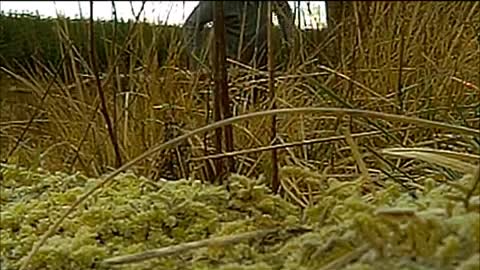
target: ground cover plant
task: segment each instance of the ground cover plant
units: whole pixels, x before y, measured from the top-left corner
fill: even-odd
[[[228,85],[232,106],[233,152],[217,154],[214,142],[215,128],[226,124],[213,121],[215,80],[211,68],[192,71],[177,28],[151,25],[140,21],[92,23],[88,20],[42,19],[33,16],[1,14],[0,26],[0,75],[1,239],[0,262],[2,269],[97,269],[117,267],[134,269],[478,269],[480,238],[480,145],[480,38],[479,6],[478,2],[353,2],[345,8],[341,20],[320,31],[301,31],[295,44],[295,50],[285,51],[277,31],[273,28],[275,73],[269,86],[269,74],[235,62],[229,62]],[[233,157],[236,167],[221,185],[211,184],[217,158]],[[276,149],[279,189],[272,191],[272,149]],[[276,140],[271,137],[271,115],[276,112]],[[251,103],[252,89],[259,89],[262,97],[258,103]],[[271,87],[275,88],[275,108],[272,112]]]

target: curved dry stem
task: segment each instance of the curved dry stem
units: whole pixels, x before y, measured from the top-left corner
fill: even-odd
[[[233,235],[222,236],[196,241],[178,244],[178,245],[169,246],[161,248],[133,254],[114,257],[104,260],[102,263],[107,266],[130,264],[144,261],[169,255],[177,254],[191,250],[215,245],[219,246],[222,245],[235,244],[242,241],[254,238],[263,237],[266,235],[279,231],[278,227],[270,229],[265,229]]]

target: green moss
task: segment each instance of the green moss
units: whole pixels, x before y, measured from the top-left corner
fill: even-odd
[[[233,175],[230,179],[230,192],[222,187],[183,181],[162,183],[157,187],[145,184],[142,179],[128,172],[117,177],[115,182],[77,208],[71,216],[64,221],[55,235],[49,238],[32,260],[32,269],[91,269],[105,259],[217,236],[232,235],[271,227],[290,228],[303,227],[312,228],[310,232],[284,230],[265,238],[251,239],[235,244],[202,248],[126,266],[121,269],[323,269],[328,263],[342,269],[478,269],[478,255],[480,251],[480,213],[464,209],[462,202],[453,201],[444,195],[453,192],[452,187],[430,183],[428,192],[419,193],[419,198],[415,201],[398,190],[393,183],[373,196],[361,196],[356,192],[346,193],[345,189],[358,190],[359,182],[341,187],[342,183],[331,181],[320,187],[323,196],[318,196],[316,202],[303,211],[298,206],[272,194],[267,187],[243,176]],[[95,180],[78,175],[54,174],[39,170],[35,172],[6,166],[1,169],[4,176],[4,194],[16,194],[21,191],[22,196],[3,196],[0,230],[2,234],[0,249],[2,269],[16,269],[45,231]],[[294,171],[304,178],[322,177],[309,172],[288,168],[282,177],[294,177]],[[357,254],[359,247],[367,243],[369,248]]]

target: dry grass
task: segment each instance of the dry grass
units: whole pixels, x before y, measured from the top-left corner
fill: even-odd
[[[123,170],[130,169],[153,180],[161,178],[185,178],[209,180],[214,157],[204,158],[214,153],[212,138],[214,129],[231,123],[234,135],[234,152],[220,155],[235,158],[238,173],[267,182],[272,173],[272,160],[267,150],[276,149],[281,195],[304,208],[313,203],[322,183],[310,179],[321,179],[328,182],[343,181],[337,188],[361,182],[367,197],[381,189],[387,178],[394,180],[413,196],[416,189],[422,190],[426,178],[442,181],[461,190],[466,196],[460,198],[466,206],[477,205],[476,196],[480,181],[478,140],[480,121],[477,111],[480,104],[480,43],[478,37],[480,6],[477,2],[353,2],[354,16],[335,29],[302,36],[299,51],[294,51],[275,73],[276,137],[272,142],[271,133],[272,100],[268,100],[268,74],[231,62],[229,83],[235,119],[212,123],[212,92],[214,85],[209,72],[188,72],[184,64],[185,53],[180,40],[171,40],[165,65],[160,67],[156,59],[160,49],[142,42],[143,25],[134,23],[123,46],[110,48],[109,67],[100,74],[95,73],[94,54],[82,55],[70,40],[68,32],[60,20],[57,27],[63,59],[54,70],[39,62],[33,71],[24,70],[25,76],[16,75],[12,67],[1,67],[2,93],[0,132],[1,161],[50,170],[81,171],[90,176],[107,175],[92,189],[83,194],[49,229],[31,251],[29,259],[76,207]],[[264,102],[253,105],[249,102],[253,87],[263,89]],[[471,187],[464,187],[451,180],[460,179],[463,173],[473,179]],[[158,31],[152,40],[163,38],[165,33]],[[122,52],[128,49],[130,54],[127,60],[122,57]],[[72,75],[59,79],[59,72]]]
[[[70,40],[63,24],[59,21],[58,34],[62,41],[64,61],[55,70],[38,63],[36,70],[23,77],[16,74],[8,67],[2,67],[2,82],[3,86],[1,114],[0,132],[2,160],[29,166],[41,166],[50,170],[82,171],[90,176],[98,176],[115,169],[116,156],[105,120],[105,114],[111,120],[121,158],[124,164],[161,143],[211,123],[213,103],[209,104],[214,84],[208,73],[186,71],[184,67],[185,54],[180,40],[170,40],[166,64],[160,67],[156,60],[160,49],[142,42],[142,25],[133,25],[123,47],[110,48],[110,64],[99,78],[101,91],[105,96],[106,111],[102,115],[99,88],[95,81],[90,56],[81,54]],[[480,7],[477,2],[378,2],[372,3],[354,2],[354,10],[358,13],[337,28],[303,36],[301,50],[292,54],[281,70],[275,72],[276,108],[315,107],[334,107],[366,110],[416,117],[478,129],[480,124],[474,109],[480,105],[479,46],[476,29]],[[393,174],[406,174],[411,178],[431,169],[419,163],[377,154],[384,147],[426,147],[472,153],[476,151],[471,136],[461,136],[450,131],[421,127],[409,122],[390,122],[384,120],[305,113],[293,115],[283,114],[277,117],[277,155],[279,167],[293,165],[320,171],[327,177],[334,176],[347,181],[378,168]],[[140,161],[131,168],[139,174],[155,179],[189,177],[199,179],[208,178],[205,156],[214,153],[212,139],[213,131],[204,136],[200,134],[191,137],[175,149],[168,149]],[[235,157],[239,173],[252,177],[271,173],[270,155],[265,150],[271,150],[270,118],[264,116],[233,123]],[[234,116],[269,108],[269,100],[254,106],[248,103],[254,85],[267,91],[268,74],[232,63],[229,81]],[[59,70],[72,75],[69,81],[58,79]],[[119,53],[127,48],[132,52],[127,60],[121,58]],[[341,139],[347,125],[352,139]],[[152,40],[164,38],[165,34],[158,30]],[[129,67],[126,73],[120,73],[124,66]],[[251,79],[254,74],[260,74],[256,81]],[[446,177],[455,177],[451,173],[445,172]]]

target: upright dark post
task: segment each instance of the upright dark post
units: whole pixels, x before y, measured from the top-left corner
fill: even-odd
[[[267,28],[267,44],[268,60],[268,64],[269,78],[268,83],[270,95],[272,107],[272,109],[276,109],[275,98],[276,98],[274,84],[274,58],[272,42],[272,5],[271,1],[268,1],[267,4],[268,21]],[[272,149],[272,189],[275,194],[278,191],[280,183],[279,183],[277,154],[276,149]],[[274,144],[276,137],[276,116],[272,115],[271,140]]]
[[[215,93],[214,115],[215,121],[218,121],[232,116],[230,109],[230,104],[228,90],[226,62],[225,30],[224,14],[223,9],[223,1],[215,1],[214,32],[215,36],[214,57]],[[232,126],[229,125],[224,128],[225,132],[226,146],[226,150],[229,152],[233,151],[233,137]],[[224,175],[224,162],[220,159],[216,161],[216,177],[221,184]],[[222,131],[220,128],[216,130],[216,141],[217,153],[221,153],[222,145]],[[228,157],[228,171],[232,172],[234,169],[234,162],[233,157]]]

